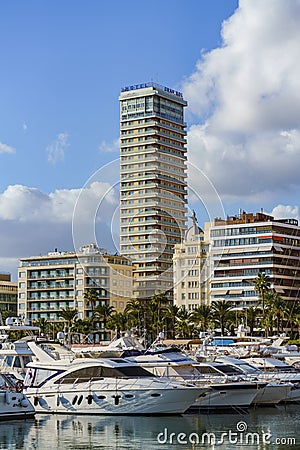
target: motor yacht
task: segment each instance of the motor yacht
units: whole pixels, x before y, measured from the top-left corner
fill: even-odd
[[[3,374],[0,374],[0,420],[5,420],[31,418],[35,415],[35,410],[33,406],[23,392],[23,383],[15,378],[14,375],[7,373]]]
[[[209,365],[216,370],[231,378],[241,378],[245,380],[259,382],[260,387],[253,402],[256,405],[274,405],[286,400],[292,388],[292,383],[281,381],[277,381],[265,375],[262,371],[242,360],[231,357],[219,357],[215,361]],[[200,370],[199,366],[197,370]]]
[[[196,361],[179,351],[173,351],[170,349],[166,351],[126,358],[137,363],[144,368],[158,376],[167,377],[178,380],[184,380],[204,389],[202,393],[191,406],[190,410],[209,411],[229,409],[247,409],[252,403],[257,394],[258,387],[257,383],[242,380],[232,381],[220,372],[218,373],[218,377],[207,377],[198,370]]]
[[[300,374],[299,370],[284,362],[275,358],[251,357],[244,360],[244,361],[257,368],[261,370],[265,374],[265,378],[273,381],[277,380],[285,383],[289,383],[293,386],[290,391],[287,395],[285,399],[286,402],[300,402]]]
[[[28,346],[36,357],[36,361],[30,362],[28,368],[24,382],[24,391],[35,407],[37,412],[73,414],[111,414],[115,415],[142,414],[180,414],[185,412],[202,392],[203,390],[187,383],[157,377],[135,364],[119,358],[110,359],[106,358],[75,358],[55,359],[52,354],[34,342],[29,342]]]

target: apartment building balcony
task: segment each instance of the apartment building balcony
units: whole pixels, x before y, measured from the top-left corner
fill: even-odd
[[[44,285],[33,285],[32,283],[28,285],[27,289],[28,291],[47,290],[54,291],[52,290],[63,289],[67,289],[71,290],[74,289],[74,284],[72,283],[67,284],[63,283],[56,283],[52,285],[48,284]]]
[[[59,272],[53,273],[49,272],[45,273],[30,273],[30,270],[27,274],[27,276],[28,280],[35,279],[33,280],[46,279],[51,279],[64,278],[68,279],[70,278],[74,278],[74,271],[70,272],[66,271],[67,272]]]

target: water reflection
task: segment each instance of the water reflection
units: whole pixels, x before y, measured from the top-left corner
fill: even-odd
[[[256,450],[287,450],[300,448],[300,404],[288,407],[260,408],[252,410],[246,415],[235,414],[187,415],[179,417],[175,416],[148,417],[94,416],[39,415],[33,420],[4,422],[0,424],[0,450],[78,450],[118,450],[187,449],[204,449],[208,448],[217,449]],[[229,442],[228,437],[229,429],[237,435],[238,442]],[[254,434],[260,440],[245,442],[246,433]],[[262,436],[267,434],[271,436],[268,443],[262,441]],[[213,435],[216,439],[215,443],[208,441]],[[201,443],[204,434],[206,439]],[[195,438],[199,436],[199,444]],[[288,438],[296,440],[291,442]]]

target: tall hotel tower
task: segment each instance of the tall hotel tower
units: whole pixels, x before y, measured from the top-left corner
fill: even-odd
[[[123,88],[119,98],[120,104],[121,183],[120,192],[120,246],[121,254],[132,259],[134,268],[133,291],[135,297],[146,299],[161,291],[170,291],[172,287],[172,260],[175,244],[180,243],[186,229],[186,188],[186,125],[184,121],[184,108],[187,104],[179,92],[152,82]]]

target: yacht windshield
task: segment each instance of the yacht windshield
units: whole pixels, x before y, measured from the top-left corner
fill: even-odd
[[[100,380],[106,378],[130,378],[151,377],[155,376],[146,370],[138,366],[126,366],[114,368],[113,367],[93,366],[89,367],[81,368],[72,372],[66,374],[61,378],[55,382],[56,384],[65,383],[65,384]]]
[[[224,364],[216,366],[221,372],[227,375],[238,375],[243,374],[243,371],[240,369],[233,366],[227,365],[222,365]]]

